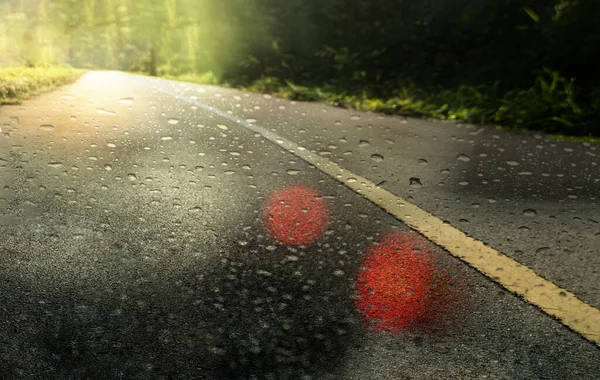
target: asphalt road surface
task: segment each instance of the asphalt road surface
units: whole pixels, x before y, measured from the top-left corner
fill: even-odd
[[[600,373],[599,346],[430,242],[361,195],[277,143],[278,137],[367,179],[521,263],[594,308],[600,307],[600,212],[597,205],[600,192],[599,144],[555,141],[544,135],[360,113],[314,103],[293,102],[239,91],[110,72],[90,72],[74,84],[14,106],[0,106],[0,379],[567,379],[597,379]]]

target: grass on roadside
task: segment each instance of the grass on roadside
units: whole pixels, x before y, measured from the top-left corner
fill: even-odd
[[[0,67],[0,105],[5,104],[18,104],[23,100],[37,93],[45,92],[66,84],[71,83],[81,76],[86,71],[64,66],[53,66],[49,67],[38,67],[34,68],[22,67]]]
[[[268,93],[288,99],[309,101],[320,100],[338,106],[395,115],[455,120],[477,124],[491,124],[513,128],[539,131],[567,136],[592,137],[600,137],[600,90],[582,97],[573,81],[568,80],[552,70],[544,69],[539,74],[530,88],[504,91],[497,85],[466,86],[450,89],[445,88],[423,89],[410,83],[390,86],[383,90],[372,91],[369,86],[338,84],[306,86],[296,84],[290,81],[274,77],[264,77],[244,87],[250,91]]]

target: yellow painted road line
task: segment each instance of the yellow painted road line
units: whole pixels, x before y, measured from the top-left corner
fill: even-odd
[[[265,128],[247,122],[237,117],[213,107],[188,98],[169,90],[150,85],[154,89],[219,115],[260,134],[267,139],[297,156],[348,187],[372,202],[407,225],[482,273],[508,290],[522,297],[530,303],[537,306],[546,313],[557,318],[565,325],[600,346],[600,311],[577,298],[574,294],[543,278],[531,269],[506,256],[498,251],[469,236],[438,218],[364,178],[345,169],[339,165],[288,140]]]

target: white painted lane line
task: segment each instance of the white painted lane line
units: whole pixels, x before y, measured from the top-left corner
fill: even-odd
[[[466,234],[436,217],[368,180],[345,169],[339,165],[317,154],[313,153],[291,141],[253,123],[249,123],[233,115],[216,108],[183,96],[173,91],[138,81],[147,86],[225,118],[262,135],[267,139],[307,162],[369,200],[410,227],[482,273],[508,290],[522,297],[530,303],[537,306],[546,313],[557,318],[565,325],[600,346],[600,311],[580,300],[572,293],[539,276],[536,272]]]

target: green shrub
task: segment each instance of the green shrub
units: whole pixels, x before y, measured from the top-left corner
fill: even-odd
[[[0,68],[0,104],[18,104],[22,100],[36,93],[52,90],[57,87],[72,82],[84,73],[84,71],[75,69],[65,65],[60,66],[30,67],[10,67]]]

